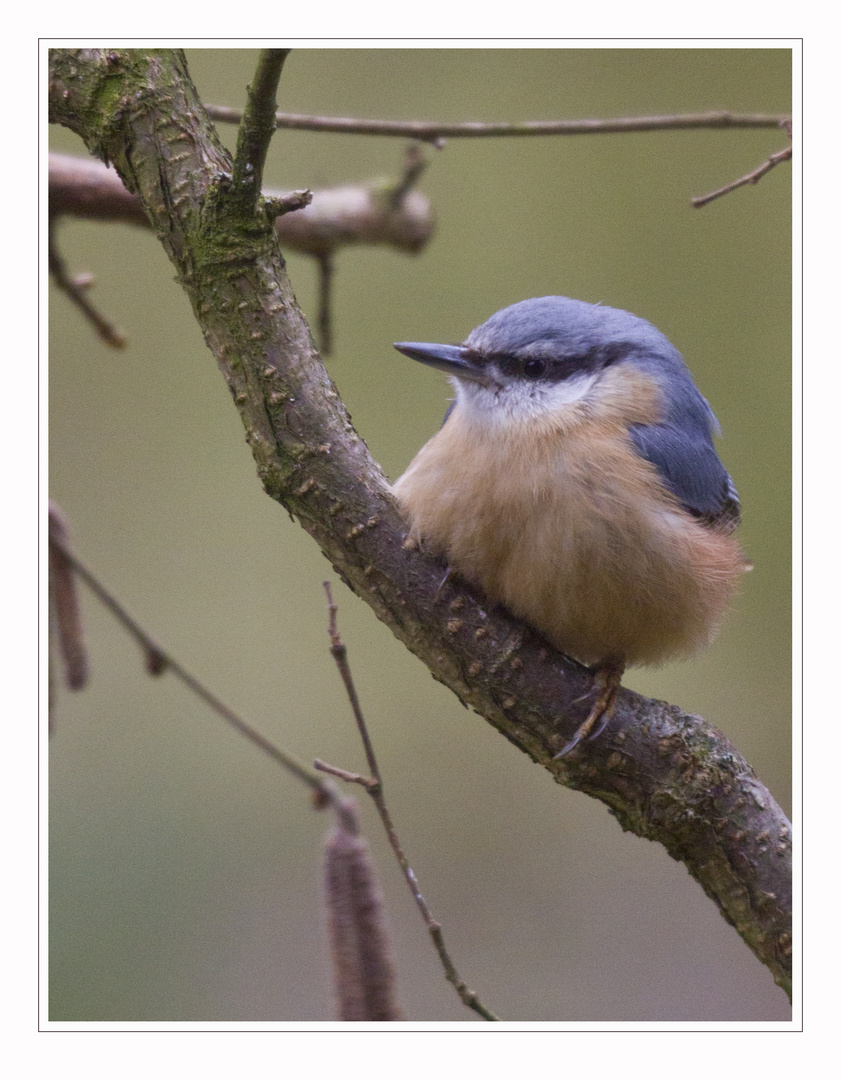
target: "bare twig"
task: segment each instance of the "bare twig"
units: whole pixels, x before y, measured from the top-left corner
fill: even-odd
[[[82,312],[85,317],[94,327],[100,338],[109,345],[115,348],[124,348],[128,340],[125,333],[99,313],[87,298],[86,291],[91,285],[93,280],[89,275],[71,276],[58,250],[55,234],[56,221],[51,216],[48,228],[48,267],[54,282]]]
[[[391,192],[389,198],[390,207],[394,210],[398,210],[406,195],[417,183],[427,166],[428,162],[422,150],[421,144],[417,142],[410,142],[406,150],[403,173],[400,179]]]
[[[369,789],[377,786],[378,781],[358,773],[349,771],[325,762],[320,759],[314,759],[313,766],[316,770],[324,772],[334,776],[346,782],[358,784]]]
[[[244,720],[212,692],[197,678],[191,674],[168,652],[155,642],[99,580],[70,550],[61,537],[51,537],[51,545],[59,551],[66,562],[137,642],[143,650],[147,669],[154,675],[169,671],[200,698],[228,724],[275,761],[310,787],[324,802],[333,804],[337,797],[334,789],[313,771],[289,753],[279,748]]]
[[[234,188],[240,194],[245,194],[255,205],[261,191],[263,171],[270,141],[275,129],[276,91],[283,66],[290,49],[267,49],[261,51],[254,79],[248,88],[246,108],[240,125],[233,171]]]
[[[500,1019],[485,1006],[459,975],[446,948],[440,923],[434,917],[420,889],[416,876],[409,863],[398,837],[385,800],[381,776],[365,721],[354,685],[347,657],[347,650],[339,635],[336,621],[337,611],[329,582],[323,582],[328,601],[328,630],[331,642],[331,651],[345,687],[363,744],[371,776],[370,780],[359,775],[349,773],[317,761],[316,767],[347,780],[358,783],[366,788],[374,803],[384,826],[387,837],[426,925],[444,969],[446,978],[453,986],[464,1004],[486,1020],[495,1021]]]
[[[332,285],[335,266],[332,250],[326,250],[317,256],[319,276],[319,288],[318,293],[319,299],[318,314],[319,343],[321,352],[326,355],[331,355],[333,348],[332,315]]]
[[[608,119],[552,120],[514,122],[482,122],[436,123],[421,121],[395,121],[316,116],[278,112],[275,117],[276,127],[317,132],[406,137],[434,143],[443,138],[520,137],[707,128],[767,128],[780,126],[788,117],[778,114],[741,114],[724,111],[712,111],[694,114],[624,117]],[[240,123],[242,111],[222,106],[206,105],[207,114],[217,122]]]
[[[781,151],[773,154],[761,165],[751,172],[740,178],[702,197],[696,197],[691,200],[694,207],[701,208],[718,198],[746,185],[755,184],[772,169],[779,164],[792,158],[793,147],[789,146]]]
[[[352,677],[347,658],[347,650],[338,633],[337,620],[337,606],[333,599],[330,583],[326,581],[323,584],[328,601],[328,631],[331,642],[331,654],[335,661],[344,685],[364,748],[369,770],[374,781],[378,788],[382,789],[382,781],[373,747]]]

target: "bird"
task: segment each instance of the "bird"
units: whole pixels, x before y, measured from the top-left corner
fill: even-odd
[[[399,353],[448,374],[456,393],[443,423],[392,487],[408,526],[408,536],[489,598],[521,619],[562,652],[594,670],[593,705],[583,723],[554,757],[569,755],[582,741],[595,739],[609,723],[626,667],[655,665],[696,654],[714,640],[748,563],[734,535],[741,516],[737,491],[713,444],[720,426],[677,349],[653,324],[624,310],[558,295],[523,300],[499,310],[458,344],[395,342]]]

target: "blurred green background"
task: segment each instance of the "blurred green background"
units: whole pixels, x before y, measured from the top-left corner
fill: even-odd
[[[301,757],[362,769],[363,758],[328,646],[323,579],[333,580],[340,622],[402,840],[464,978],[501,1017],[513,1021],[771,1021],[789,1018],[786,997],[686,872],[659,847],[622,832],[601,804],[560,787],[439,685],[340,582],[311,540],[261,490],[236,411],[159,243],[142,229],[67,221],[58,232],[70,268],[96,274],[93,302],[131,336],[125,352],[107,350],[62,295],[50,290],[51,494],[67,512],[76,549],[153,636],[269,737]],[[362,436],[393,479],[438,427],[450,391],[444,379],[394,353],[393,340],[458,341],[499,307],[530,296],[558,293],[625,308],[654,322],[681,350],[723,425],[719,448],[744,501],[743,545],[756,564],[717,643],[697,661],[628,674],[627,685],[705,716],[729,736],[788,811],[790,807],[791,207],[789,166],[698,211],[688,201],[752,170],[787,140],[775,130],[729,130],[502,140],[450,140],[433,158],[421,184],[438,218],[434,242],[414,259],[385,249],[347,250],[336,261],[335,352],[328,365]],[[51,754],[50,1018],[65,1021],[308,1021],[334,1017],[321,896],[322,838],[330,822],[311,809],[306,791],[225,726],[172,678],[148,679],[137,649],[88,593],[82,599],[93,673],[88,690],[60,697]],[[787,49],[382,49],[298,49],[287,62],[278,94],[282,111],[430,120],[578,118],[725,109],[776,113],[790,110],[791,55]],[[411,1021],[471,1021],[444,978],[370,806],[361,807],[387,898],[402,1004]],[[271,148],[265,185],[285,189],[362,181],[399,172],[406,143],[398,139],[278,132]],[[189,65],[204,101],[240,106],[255,63],[255,50],[190,49]],[[317,274],[311,260],[289,254],[289,268],[302,308],[315,319]],[[51,130],[55,149],[85,153],[70,131]],[[219,128],[229,147],[236,129]]]

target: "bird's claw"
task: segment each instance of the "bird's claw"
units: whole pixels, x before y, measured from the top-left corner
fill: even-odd
[[[625,665],[615,662],[606,662],[597,669],[593,687],[586,697],[595,690],[599,689],[599,697],[585,720],[579,727],[573,736],[558,753],[554,755],[553,760],[557,760],[566,756],[583,741],[591,741],[597,738],[606,728],[614,712],[616,698]]]

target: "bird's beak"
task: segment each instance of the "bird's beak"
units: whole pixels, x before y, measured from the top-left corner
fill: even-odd
[[[481,355],[463,346],[409,342],[394,343],[395,348],[406,356],[458,378],[484,384],[488,381]]]

